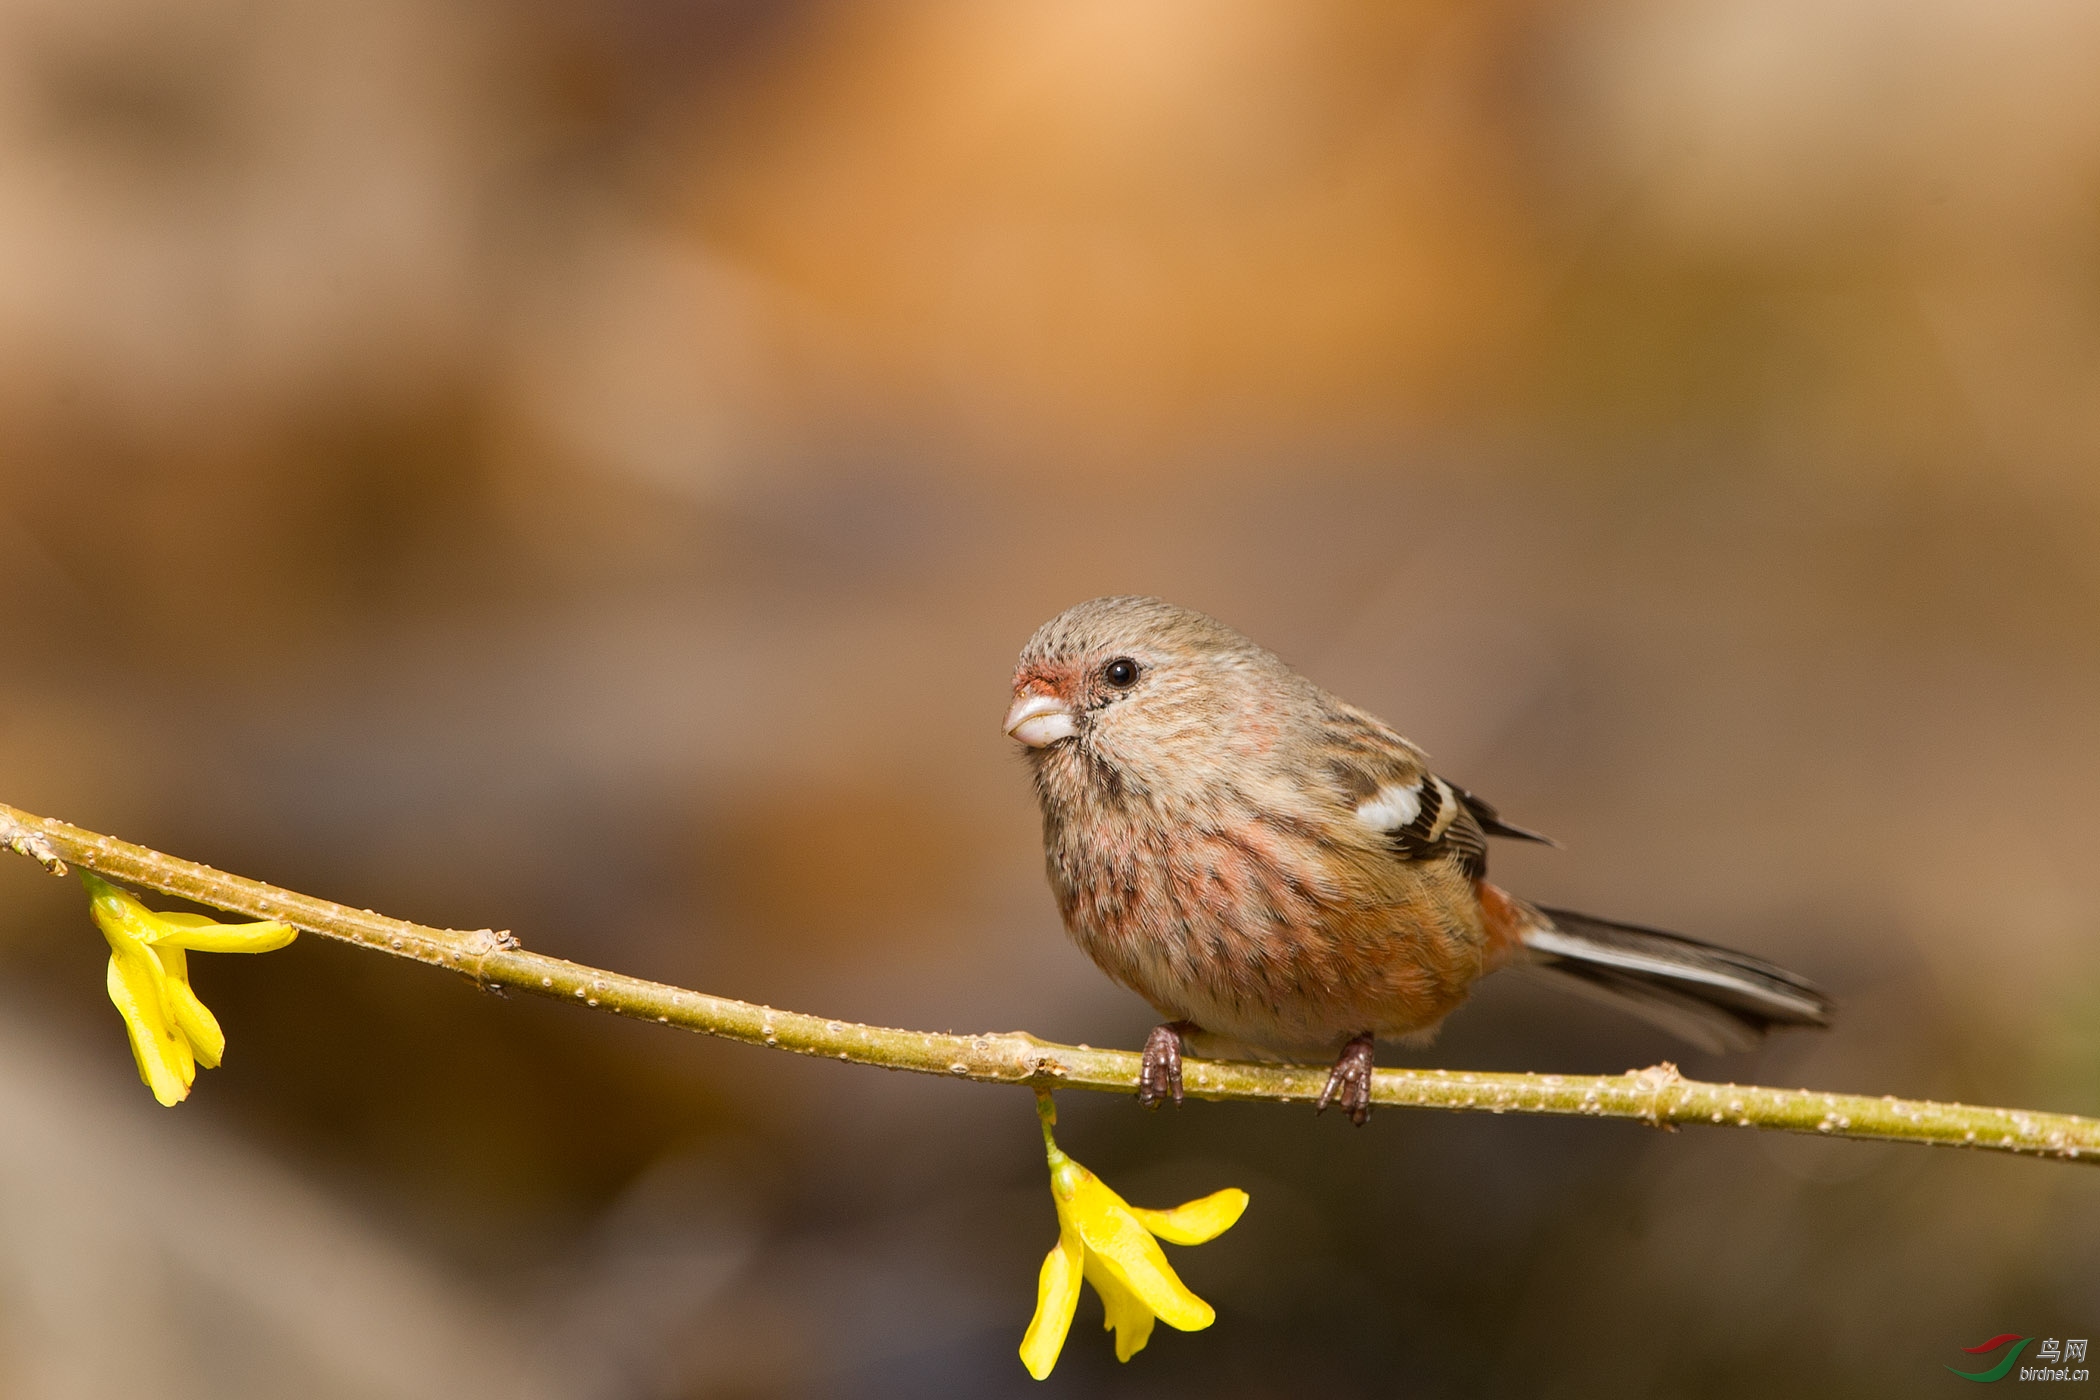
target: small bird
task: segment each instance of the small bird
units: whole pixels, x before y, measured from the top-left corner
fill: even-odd
[[[1666,932],[1528,904],[1487,881],[1487,836],[1553,843],[1503,819],[1489,803],[1430,770],[1424,753],[1380,720],[1326,692],[1246,637],[1208,616],[1149,597],[1107,597],[1079,604],[1042,625],[1019,656],[1004,732],[1026,747],[1043,816],[1047,873],[1069,935],[1111,978],[1145,998],[1167,1020],[1147,1037],[1138,1097],[1149,1106],[1181,1098],[1184,1049],[1334,1063],[1318,1108],[1337,1103],[1356,1124],[1366,1121],[1376,1038],[1425,1039],[1486,974],[1515,963],[1547,970],[1709,1050],[1745,1049],[1777,1026],[1827,1026],[1833,1004],[1814,984],[1761,959]]]

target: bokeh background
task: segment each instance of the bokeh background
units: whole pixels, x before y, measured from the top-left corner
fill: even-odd
[[[1541,988],[1490,984],[1433,1045],[1388,1062],[1611,1073],[1671,1056],[1698,1075],[2100,1113],[2100,9],[2071,0],[1514,0],[1284,5],[1153,0],[857,5],[800,0],[6,0],[0,33],[0,799],[311,892],[705,989],[848,1018],[1135,1046],[1151,1017],[1065,943],[1043,884],[1033,799],[999,726],[1013,654],[1039,621],[1084,596],[1152,591],[1221,615],[1422,742],[1446,771],[1567,846],[1498,851],[1497,876],[1526,894],[1750,947],[1822,979],[1843,1002],[1835,1030],[1716,1060]],[[2066,1166],[1728,1132],[1385,1111],[1362,1132],[1299,1108],[1199,1105],[1154,1116],[1109,1097],[1065,1096],[1064,1145],[1141,1202],[1247,1186],[1246,1222],[1182,1263],[1221,1320],[1117,1367],[1090,1300],[1050,1384],[1029,1383],[1013,1356],[1054,1227],[1027,1095],[802,1061],[520,999],[310,938],[271,958],[197,960],[232,1051],[173,1112],[137,1085],[78,889],[0,863],[0,1394],[28,1397],[398,1397],[1872,1395],[1958,1393],[1959,1348],[1995,1334],[2100,1334],[2100,1176]]]

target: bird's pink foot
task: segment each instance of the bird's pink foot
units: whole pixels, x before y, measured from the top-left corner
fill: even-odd
[[[1331,1102],[1336,1102],[1355,1125],[1362,1126],[1369,1118],[1371,1080],[1374,1063],[1374,1042],[1372,1034],[1366,1033],[1355,1037],[1343,1048],[1317,1101],[1316,1112],[1324,1112]]]
[[[1150,1109],[1169,1098],[1178,1105],[1183,1101],[1181,1062],[1184,1035],[1198,1029],[1192,1022],[1176,1021],[1156,1026],[1149,1035],[1142,1054],[1138,1093],[1139,1102]]]

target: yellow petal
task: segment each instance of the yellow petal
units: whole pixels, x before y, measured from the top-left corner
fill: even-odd
[[[1116,1333],[1116,1354],[1119,1361],[1126,1362],[1145,1347],[1153,1330],[1155,1319],[1153,1312],[1102,1264],[1097,1256],[1088,1254],[1083,1274],[1102,1299],[1105,1313],[1104,1326]]]
[[[121,937],[148,944],[166,944],[197,951],[263,953],[280,948],[295,940],[296,930],[280,922],[270,921],[224,924],[203,915],[184,913],[159,913],[148,909],[133,895],[83,870],[82,879],[91,896],[91,916],[111,941]]]
[[[141,951],[161,971],[155,982],[160,993],[163,1022],[175,1031],[171,1046],[185,1086],[193,1084],[196,1076],[195,1047],[176,1021],[173,985],[156,950],[148,946]]]
[[[163,926],[152,941],[157,945],[217,953],[256,953],[274,951],[294,941],[297,935],[294,928],[281,922],[265,921],[225,924],[200,915],[148,912],[148,918]]]
[[[1181,1245],[1201,1244],[1215,1238],[1236,1223],[1250,1202],[1246,1191],[1236,1188],[1228,1188],[1163,1212],[1133,1207],[1132,1212],[1147,1230],[1165,1241]]]
[[[1060,1212],[1078,1232],[1089,1254],[1099,1254],[1103,1265],[1161,1320],[1180,1330],[1199,1330],[1214,1322],[1214,1310],[1185,1287],[1166,1260],[1155,1239],[1117,1194],[1074,1162],[1075,1172],[1062,1184],[1053,1172],[1053,1190],[1060,1195]],[[1056,1189],[1065,1183],[1070,1195]]]
[[[1061,1351],[1075,1312],[1083,1270],[1083,1245],[1077,1233],[1061,1224],[1059,1242],[1047,1255],[1039,1275],[1038,1303],[1018,1353],[1032,1377],[1041,1381],[1049,1376]]]
[[[163,1043],[158,1055],[183,1083],[183,1095],[197,1079],[197,1066],[189,1038],[178,1027],[168,989],[168,965],[153,949],[153,914],[127,891],[105,884],[85,870],[79,876],[88,888],[88,906],[109,945],[109,972],[114,984],[124,984],[129,999],[155,1013],[151,1022],[133,1022],[126,1011],[126,1024],[132,1024],[135,1036],[143,1025],[151,1043]],[[139,1071],[151,1086],[153,1079],[142,1061]],[[183,954],[171,951],[178,967],[183,969]],[[152,1095],[166,1103],[159,1086]],[[139,1043],[133,1041],[132,1054],[139,1055]],[[172,1039],[165,1038],[172,1027]]]
[[[134,947],[113,952],[106,975],[108,994],[124,1020],[141,1077],[163,1106],[171,1106],[185,1099],[195,1076],[187,1043],[167,1021],[158,985],[159,964],[147,965],[152,956],[150,950]]]
[[[150,913],[129,893],[106,883],[88,872],[82,870],[81,878],[90,895],[90,915],[114,948],[119,942],[150,943],[157,932],[150,922]]]
[[[222,1061],[225,1043],[223,1031],[213,1015],[196,996],[188,981],[185,952],[179,947],[161,943],[152,950],[163,966],[166,975],[161,985],[170,1020],[188,1042],[198,1063],[206,1067],[217,1067]]]

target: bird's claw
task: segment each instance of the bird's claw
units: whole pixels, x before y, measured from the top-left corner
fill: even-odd
[[[1353,1039],[1343,1048],[1317,1101],[1316,1112],[1324,1112],[1331,1102],[1337,1102],[1352,1123],[1362,1127],[1371,1113],[1370,1091],[1374,1059],[1374,1040],[1369,1033]]]
[[[1172,1022],[1155,1027],[1148,1036],[1142,1055],[1138,1089],[1138,1101],[1148,1108],[1156,1108],[1169,1097],[1177,1106],[1184,1100],[1181,1064],[1183,1031],[1190,1028],[1186,1022]]]

